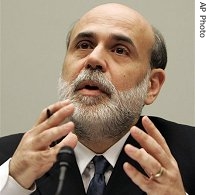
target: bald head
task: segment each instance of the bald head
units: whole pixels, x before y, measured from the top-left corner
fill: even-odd
[[[165,69],[167,61],[167,54],[164,40],[160,32],[149,23],[140,13],[133,9],[124,5],[115,3],[109,3],[103,4],[95,7],[82,16],[78,22],[75,25],[68,35],[67,40],[67,48],[69,45],[70,41],[76,36],[78,31],[85,26],[90,29],[91,24],[95,24],[104,25],[106,31],[106,26],[109,27],[111,26],[114,31],[114,27],[118,26],[133,36],[134,36],[137,41],[136,44],[144,45],[144,49],[150,56],[150,64],[151,68],[160,68]]]
[[[142,28],[150,28],[151,31],[151,25],[147,22],[145,18],[136,11],[124,5],[120,4],[113,3],[110,3],[106,4],[100,5],[94,8],[89,11],[82,17],[80,21],[84,20],[85,21],[91,18],[92,16],[95,20],[97,18],[98,20],[106,18],[107,21],[107,19],[114,20],[119,20],[124,21],[122,20],[133,22],[139,22],[140,25],[142,25]]]
[[[113,25],[113,26],[120,25],[126,30],[133,31],[133,33],[138,32],[142,34],[143,32],[145,37],[146,38],[150,39],[150,42],[153,43],[154,41],[154,36],[152,28],[145,18],[136,11],[124,5],[113,3],[107,3],[109,4],[104,4],[96,7],[87,12],[86,14],[81,17],[77,24],[76,24],[74,29],[76,29],[79,27],[83,26],[85,24],[96,23],[100,24],[104,24],[108,26]]]

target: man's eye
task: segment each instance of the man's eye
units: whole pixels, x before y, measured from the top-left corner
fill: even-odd
[[[81,41],[83,42],[78,43],[77,48],[80,49],[92,49],[92,47],[90,43],[86,41]]]
[[[112,53],[113,52],[119,55],[128,55],[129,53],[128,49],[124,47],[114,47],[116,48],[112,49]]]

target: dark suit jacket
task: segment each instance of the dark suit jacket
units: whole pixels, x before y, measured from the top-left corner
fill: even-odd
[[[195,134],[194,127],[189,126],[175,123],[160,118],[154,117],[150,117],[163,136],[164,136],[170,148],[173,155],[178,163],[184,184],[186,192],[190,195],[195,195]],[[139,170],[143,172],[142,168],[125,154],[124,150],[122,150],[115,166],[112,174],[108,183],[104,195],[141,195],[146,194],[135,185],[125,173],[122,168],[125,161],[129,162],[135,166]],[[85,195],[84,187],[81,176],[75,159],[71,166],[68,170],[65,181],[62,195]],[[52,169],[47,172],[44,176],[37,180],[37,190],[31,194],[36,195],[54,195],[56,190],[58,181],[59,169],[58,164],[55,164]],[[21,139],[23,134],[9,135],[11,136],[2,137],[0,140],[0,164],[6,161],[14,152],[18,144]],[[136,147],[140,147],[138,143],[130,136],[129,136],[126,142],[136,146]],[[139,119],[137,126],[143,129],[141,122]]]

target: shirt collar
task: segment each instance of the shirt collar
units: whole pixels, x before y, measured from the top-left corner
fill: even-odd
[[[82,144],[83,143],[78,142],[74,150],[74,151],[79,169],[81,174],[83,174],[84,171],[87,166],[95,155],[99,155],[95,153]],[[128,137],[130,133],[129,131],[128,133],[124,135],[121,139],[112,146],[105,152],[102,154],[112,166],[113,167],[115,166],[116,162],[121,151],[125,142]]]

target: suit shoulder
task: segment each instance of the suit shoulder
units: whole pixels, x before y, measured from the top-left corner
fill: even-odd
[[[167,143],[169,146],[170,147],[176,150],[177,149],[181,146],[183,150],[189,149],[190,151],[194,151],[195,141],[195,127],[190,125],[182,124],[164,119],[159,117],[152,116],[148,116],[152,121],[157,128],[165,139]],[[141,121],[141,119],[140,119],[137,124],[137,126],[144,129],[142,126]]]
[[[15,134],[2,137],[0,137],[0,164],[1,164],[6,161],[6,160],[12,156],[16,149],[21,139],[22,139],[23,133],[18,133],[20,134]]]
[[[175,128],[179,128],[193,130],[195,129],[195,127],[190,125],[180,123],[172,121],[158,117],[154,116],[149,116],[149,117],[153,122],[156,126],[171,127]]]

